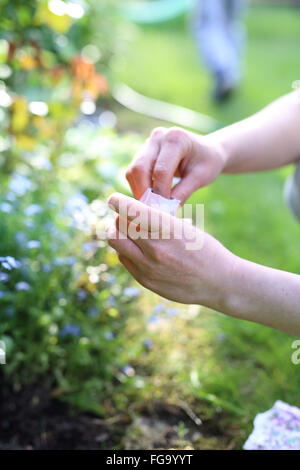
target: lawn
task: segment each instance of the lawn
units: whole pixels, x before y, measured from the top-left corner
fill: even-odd
[[[208,310],[179,307],[179,314],[168,320],[163,319],[147,325],[155,345],[144,363],[135,364],[145,384],[142,395],[145,399],[173,397],[175,401],[184,399],[202,419],[217,416],[220,436],[209,441],[202,438],[195,448],[240,447],[250,431],[254,415],[271,407],[278,398],[299,407],[299,368],[291,363],[291,346],[293,338],[265,327],[228,318]],[[185,106],[212,116],[225,125],[236,121],[256,111],[277,97],[290,91],[292,82],[299,78],[300,8],[251,7],[247,19],[248,42],[245,64],[245,76],[242,86],[230,103],[218,107],[210,101],[210,78],[198,59],[193,39],[184,21],[178,21],[165,25],[132,28],[132,38],[125,55],[112,63],[115,76],[137,91],[150,97]],[[282,195],[284,182],[291,168],[267,173],[221,177],[210,187],[200,190],[192,197],[192,201],[205,203],[205,228],[236,254],[259,263],[300,273],[299,247],[300,228],[286,209]],[[120,116],[123,125],[127,121],[146,136],[154,123],[123,110]],[[144,306],[145,313],[149,314],[153,304],[162,303],[157,297],[149,295]],[[133,315],[128,324],[129,335],[139,328],[138,319]],[[222,433],[228,437],[224,445]]]

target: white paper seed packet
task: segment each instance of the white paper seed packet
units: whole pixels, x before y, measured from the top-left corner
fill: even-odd
[[[153,192],[151,188],[148,188],[143,195],[140,200],[143,203],[155,209],[162,211],[171,215],[175,215],[175,214],[177,210],[180,206],[180,201],[176,199],[168,199],[161,196]]]

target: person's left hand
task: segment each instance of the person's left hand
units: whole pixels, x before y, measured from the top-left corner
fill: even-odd
[[[235,256],[226,249],[216,240],[208,234],[199,230],[187,222],[151,208],[136,200],[115,192],[108,201],[110,207],[120,215],[116,220],[116,225],[108,235],[109,244],[117,251],[121,262],[137,281],[147,288],[168,299],[187,304],[199,304],[223,311],[230,288],[231,271],[234,264]],[[170,239],[161,239],[167,227],[170,227]],[[154,221],[150,227],[150,220]],[[196,249],[186,248],[192,246]],[[194,245],[196,240],[199,245]]]

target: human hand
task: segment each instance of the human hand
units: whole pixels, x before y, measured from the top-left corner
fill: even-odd
[[[173,197],[180,200],[182,205],[192,193],[199,188],[208,185],[221,173],[225,165],[224,151],[220,145],[209,138],[195,134],[179,128],[166,129],[161,127],[154,130],[149,138],[137,154],[126,172],[126,176],[135,197],[139,200],[147,188],[151,187],[157,193],[167,198]],[[181,178],[180,182],[172,189],[172,181],[174,176]]]
[[[216,240],[208,234],[201,231],[187,222],[151,208],[136,200],[115,192],[108,201],[110,207],[119,214],[116,225],[108,235],[109,244],[117,251],[121,262],[137,281],[147,288],[170,300],[188,304],[201,304],[221,311],[225,309],[226,300],[230,289],[228,285],[231,279],[230,272],[233,266],[235,257]],[[166,234],[166,228],[170,228],[169,239],[162,239],[162,233]],[[191,243],[197,248],[193,250],[187,248]],[[198,245],[193,243],[198,240]]]

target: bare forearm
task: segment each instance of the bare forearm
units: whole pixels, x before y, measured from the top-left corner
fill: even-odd
[[[300,157],[300,98],[298,92],[294,92],[279,99],[258,113],[242,121],[220,130],[207,136],[210,141],[220,145],[226,162],[223,172],[228,173],[237,173],[244,172],[261,171],[279,167],[297,161]]]
[[[300,276],[295,274],[290,273],[255,264],[244,259],[236,258],[233,264],[230,279],[230,286],[227,291],[226,297],[226,302],[223,309],[223,313],[239,318],[263,324],[296,336],[300,336]]]

